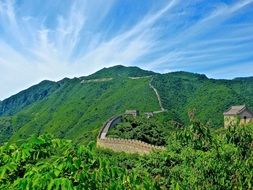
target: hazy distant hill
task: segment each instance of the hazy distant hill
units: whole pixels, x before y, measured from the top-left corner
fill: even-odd
[[[152,84],[156,87],[161,97],[163,105],[168,111],[168,117],[183,123],[188,122],[187,115],[188,111],[195,109],[197,117],[202,121],[211,121],[212,125],[216,127],[221,127],[223,120],[222,112],[232,104],[246,104],[253,109],[253,102],[251,98],[253,95],[253,82],[252,78],[239,78],[232,80],[219,80],[209,79],[204,75],[196,74],[185,72],[177,72],[165,74],[159,74],[149,71],[145,71],[137,67],[133,67],[115,66],[110,68],[105,68],[89,76],[85,77],[70,79],[66,78],[58,82],[44,81],[7,99],[0,102],[0,141],[5,141],[8,139],[15,140],[26,137],[32,134],[38,135],[47,132],[62,137],[73,139],[78,142],[87,142],[96,137],[97,133],[103,122],[113,115],[124,112],[127,109],[138,109],[142,111],[152,111],[159,110],[159,104],[156,96],[153,90],[149,87],[149,83],[152,77],[134,79],[128,77],[134,77],[153,76]]]

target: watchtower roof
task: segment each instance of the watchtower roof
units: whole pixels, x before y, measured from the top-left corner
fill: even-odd
[[[222,114],[226,115],[237,115],[244,111],[246,109],[247,109],[245,105],[239,105],[235,106],[232,106]]]

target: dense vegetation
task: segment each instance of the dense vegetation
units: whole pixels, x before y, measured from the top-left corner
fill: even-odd
[[[13,130],[12,123],[13,125],[12,120],[12,118],[10,117],[0,117],[0,140],[1,138],[0,142],[7,142],[8,140],[14,132]]]
[[[0,189],[35,189],[33,190],[42,189],[64,189],[68,190],[75,189],[88,189],[92,190],[97,189],[150,189],[154,186],[154,182],[150,179],[148,175],[141,175],[133,171],[130,172],[124,168],[120,168],[113,159],[106,158],[106,156],[100,156],[92,146],[92,144],[87,147],[73,145],[70,141],[57,139],[53,139],[47,135],[37,137],[32,137],[26,142],[18,146],[14,144],[10,145],[8,144],[0,147]]]
[[[239,78],[232,80],[219,80],[209,79],[204,75],[181,72],[171,73],[162,75],[132,67],[117,66],[110,68],[105,68],[90,76],[71,79],[66,78],[58,82],[45,81],[0,102],[0,157],[0,189],[135,189],[253,189],[253,125],[244,126],[234,125],[227,129],[221,128],[223,121],[222,112],[231,105],[238,104],[245,104],[252,109],[253,83],[252,78]],[[168,112],[160,114],[153,118],[125,118],[124,122],[109,132],[109,136],[136,139],[156,145],[166,145],[168,150],[143,156],[112,152],[108,150],[97,149],[94,142],[102,124],[113,115],[122,113],[127,109],[137,109],[143,112],[155,111],[160,109],[157,98],[153,90],[148,85],[151,79],[150,75],[153,75],[152,83],[157,89],[161,97],[162,103]],[[190,122],[187,116],[190,110],[196,110],[196,114],[191,116]],[[111,80],[92,80],[108,78]],[[130,77],[144,77],[142,78],[128,78]],[[53,134],[53,137],[45,134]]]
[[[196,109],[196,117],[202,122],[209,122],[211,126],[217,128],[223,126],[223,112],[227,109],[232,105],[241,105],[246,104],[249,108],[253,110],[253,103],[252,99],[253,93],[253,82],[252,78],[239,78],[232,80],[219,80],[209,79],[204,75],[190,73],[184,72],[176,72],[160,75],[156,75],[151,83],[156,87],[160,94],[163,105],[168,111],[172,118],[178,122],[186,124],[188,123],[188,118],[187,113],[192,110]]]
[[[159,146],[163,146],[166,145],[166,138],[174,128],[168,121],[166,117],[166,114],[159,114],[154,117],[150,118],[147,119],[145,116],[139,117],[128,116],[124,116],[123,121],[116,126],[112,128],[109,130],[107,135],[108,137],[117,138],[131,139],[140,140],[147,143]]]
[[[143,156],[122,154],[96,149],[93,143],[86,146],[78,146],[67,140],[54,139],[50,136],[46,135],[38,137],[34,136],[19,145],[11,144],[6,144],[0,147],[0,189],[112,189],[222,189],[252,189],[253,180],[253,126],[232,126],[228,129],[224,129],[218,133],[214,133],[210,131],[208,126],[202,124],[192,118],[191,123],[188,127],[179,128],[173,132],[167,140],[170,142],[166,151],[158,152]]]
[[[173,120],[182,124],[188,124],[187,112],[196,108],[196,117],[202,122],[209,122],[210,126],[218,128],[223,125],[223,111],[232,105],[239,104],[246,104],[249,108],[253,110],[253,104],[252,100],[253,92],[253,82],[252,78],[239,78],[232,80],[219,80],[209,79],[204,75],[183,72],[179,72],[164,74],[157,74],[149,71],[145,71],[135,67],[130,67],[116,66],[109,68],[105,68],[89,76],[85,77],[69,79],[67,78],[57,82],[44,81],[7,99],[0,102],[0,144],[9,140],[13,142],[20,139],[24,139],[33,134],[38,135],[47,133],[54,134],[55,137],[71,139],[79,143],[85,144],[95,139],[102,124],[109,118],[116,114],[123,113],[127,109],[137,109],[143,112],[155,111],[160,109],[155,93],[148,85],[152,78],[129,79],[129,77],[140,77],[153,75],[152,83],[157,89],[161,97],[163,105],[168,111],[168,117]],[[105,78],[112,78],[112,80],[96,82],[81,82],[94,79],[102,79]]]
[[[137,108],[142,111],[150,111],[159,109],[158,102],[154,93],[148,86],[149,78],[134,80],[126,78],[122,78],[119,80],[115,79],[104,82],[81,83],[82,79],[77,79],[65,82],[61,87],[48,97],[32,104],[10,118],[12,123],[10,132],[15,131],[15,133],[9,135],[13,141],[27,137],[33,134],[39,135],[47,132],[61,138],[65,137],[80,142],[87,143],[91,140],[95,139],[99,129],[106,120],[113,115],[121,113],[128,109],[135,109]],[[7,132],[3,130],[3,136],[7,136]]]
[[[47,81],[45,80],[38,84],[31,87],[26,90],[22,91],[15,95],[2,101],[2,103],[0,100],[0,116],[5,115],[13,115],[27,106],[45,98],[51,94],[60,87],[61,83],[60,81],[57,85],[57,83],[51,81]]]

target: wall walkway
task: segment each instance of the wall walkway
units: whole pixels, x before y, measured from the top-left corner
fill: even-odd
[[[131,153],[146,154],[156,150],[165,150],[165,147],[161,146],[157,146],[153,145],[137,140],[128,139],[114,138],[107,138],[106,135],[111,126],[112,127],[113,127],[122,121],[122,115],[118,116],[116,116],[111,118],[106,122],[105,123],[101,129],[97,138],[97,145],[98,147],[107,148],[113,150],[117,152],[124,152]]]
[[[155,114],[165,112],[168,110],[164,109],[164,108],[162,104],[162,102],[159,94],[157,90],[152,84],[153,79],[153,77],[149,83],[150,89],[151,87],[154,91],[157,97],[159,104],[161,110],[152,112]]]

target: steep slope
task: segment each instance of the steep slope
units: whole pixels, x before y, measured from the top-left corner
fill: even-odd
[[[13,115],[24,108],[40,100],[43,100],[61,87],[66,83],[70,82],[70,79],[66,78],[58,82],[55,82],[46,80],[41,82],[40,83],[20,92],[19,93],[8,98],[2,101],[0,101],[0,116],[8,116]],[[118,65],[113,67],[101,69],[101,70],[89,76],[81,77],[78,79],[82,80],[99,79],[104,78],[131,77],[135,77],[150,76],[155,74],[154,72],[150,71],[146,71],[141,69],[137,67],[127,67],[120,65]]]
[[[59,137],[64,137],[72,139],[79,142],[87,142],[96,137],[97,133],[103,122],[113,115],[124,112],[127,109],[138,109],[141,111],[148,111],[159,110],[159,104],[155,93],[149,86],[150,77],[146,78],[141,78],[134,80],[127,77],[137,77],[145,76],[152,73],[138,69],[137,73],[135,69],[131,73],[131,69],[124,67],[120,67],[120,71],[112,77],[106,73],[111,69],[107,69],[104,75],[100,72],[99,77],[96,73],[88,77],[84,77],[72,79],[65,79],[56,83],[58,87],[57,89],[44,99],[40,99],[26,107],[21,111],[13,116],[7,126],[1,128],[2,133],[8,134],[8,137],[12,136],[11,140],[16,140],[28,137],[32,134],[38,135],[44,133],[48,133],[53,134]],[[110,80],[99,80],[107,77],[110,76]]]
[[[193,97],[195,91],[204,84],[202,83],[206,80],[208,80],[205,76],[197,74],[195,74],[184,72],[173,72],[175,73],[171,73],[160,75],[156,75],[151,83],[155,86],[159,93],[162,103],[163,107],[168,110],[168,112],[171,116],[175,120],[179,122],[186,122],[188,117],[187,116],[187,112],[185,112],[184,108],[188,103],[191,97]]]
[[[7,116],[3,117],[4,116],[0,117],[0,145],[2,141],[3,142],[6,142],[12,135],[15,131],[12,129],[14,129],[13,126],[13,122],[14,120],[10,117],[5,117]]]
[[[210,122],[210,125],[214,127],[221,127],[223,124],[223,111],[232,105],[245,104],[251,108],[253,108],[253,102],[251,98],[253,95],[253,81],[248,78],[239,78],[232,80],[219,80],[209,79],[204,75],[190,73],[184,72],[177,72],[161,75],[157,75],[154,77],[153,84],[157,89],[160,93],[162,103],[167,110],[170,115],[172,115],[175,120],[184,123],[188,123],[188,111],[195,111],[195,115],[200,121],[205,122]]]
[[[22,91],[19,93],[8,98],[1,102],[0,103],[0,116],[8,115],[12,115],[16,113],[27,106],[39,100],[41,100],[45,98],[55,91],[56,89],[60,87],[60,83],[56,83],[51,81],[47,81],[45,80],[38,84],[31,87],[26,90]]]
[[[89,76],[85,77],[70,79],[66,78],[58,82],[45,81],[5,100],[0,103],[1,112],[0,121],[0,143],[10,139],[14,141],[25,138],[33,134],[39,135],[45,133],[50,133],[62,138],[68,138],[81,143],[85,143],[95,139],[99,129],[103,123],[110,117],[123,112],[127,109],[138,109],[141,111],[157,111],[161,109],[158,100],[157,95],[151,86],[155,88],[161,100],[162,107],[168,110],[166,117],[182,123],[188,123],[188,111],[196,110],[196,117],[203,122],[210,122],[213,127],[220,127],[223,123],[223,111],[233,104],[247,104],[252,110],[253,106],[252,95],[253,97],[253,82],[252,78],[239,78],[232,80],[219,80],[209,79],[204,75],[185,72],[177,72],[165,74],[159,74],[142,70],[136,67],[115,66],[111,68],[105,68]]]

